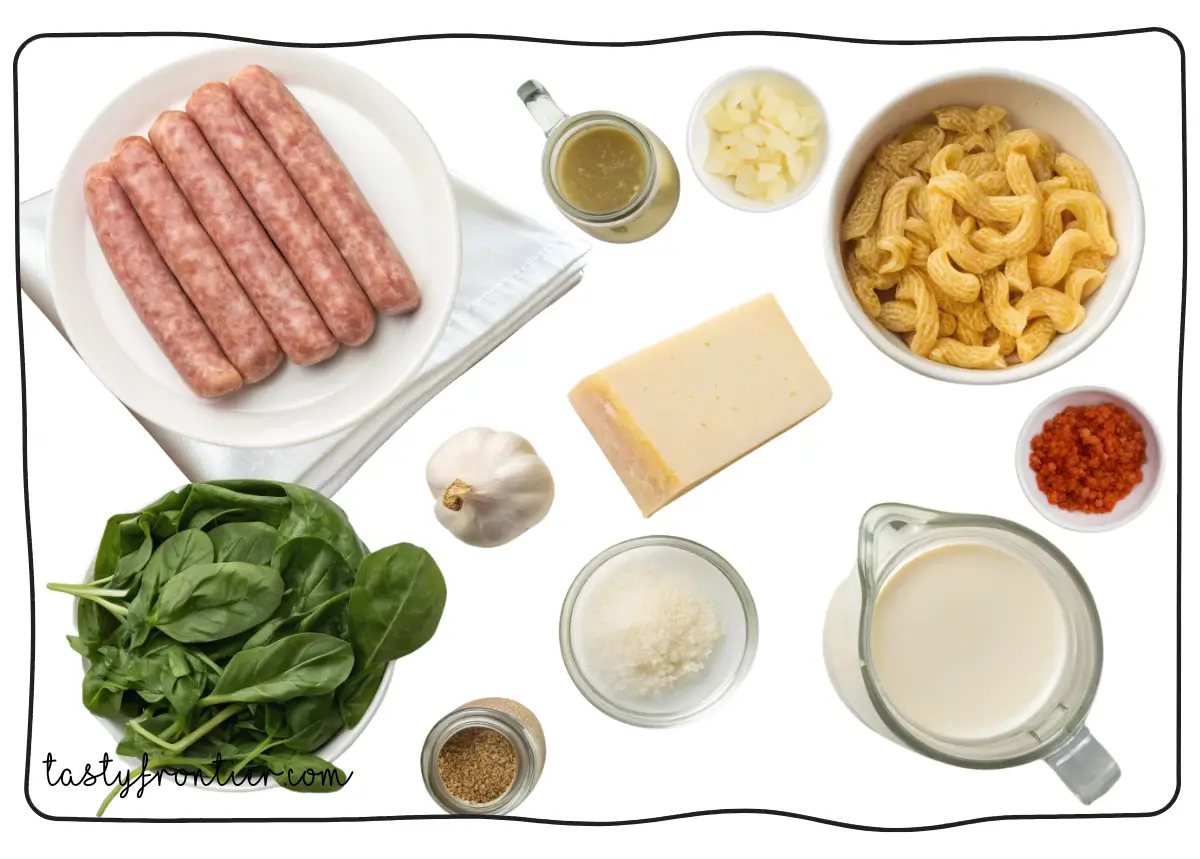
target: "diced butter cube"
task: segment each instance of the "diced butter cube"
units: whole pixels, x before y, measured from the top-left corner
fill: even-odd
[[[831,399],[831,389],[786,318],[773,295],[767,294],[615,363],[578,383],[569,395],[570,402],[643,513],[647,517],[741,457],[815,413]]]
[[[760,106],[764,105],[771,100],[779,98],[774,88],[768,84],[764,84],[759,87],[757,94],[757,100]]]
[[[780,165],[772,163],[765,163],[759,162],[757,169],[757,178],[759,182],[768,183],[775,179],[780,175],[782,168]],[[786,179],[784,188],[786,189]]]
[[[752,141],[756,144],[761,144],[767,139],[767,130],[758,125],[747,125],[742,131],[743,136],[747,139]]]
[[[759,146],[751,140],[747,138],[743,138],[735,148],[737,155],[742,158],[748,160],[753,160],[759,155]]]
[[[735,148],[745,139],[740,130],[734,130],[720,135],[718,139],[722,146],[728,148]]]
[[[760,93],[760,112],[763,118],[773,120],[777,118],[786,105],[791,103],[771,92],[764,98]]]
[[[805,160],[802,154],[798,152],[795,152],[786,154],[786,160],[787,172],[794,182],[798,183],[802,182],[805,174]]]
[[[709,127],[718,132],[728,132],[736,130],[739,126],[729,115],[723,106],[718,104],[713,106],[706,114],[706,121]]]
[[[797,117],[793,127],[787,129],[789,133],[794,137],[801,138],[809,138],[815,133],[819,125],[819,121],[813,117]]]
[[[777,202],[782,200],[787,196],[788,186],[787,180],[782,176],[778,176],[766,184],[766,199],[770,202]]]
[[[726,168],[727,164],[727,155],[728,151],[722,147],[718,147],[709,156],[706,160],[704,165],[706,172],[714,174],[721,175]]]
[[[800,141],[789,136],[780,129],[776,128],[769,132],[765,146],[770,150],[782,152],[786,154],[795,152],[799,149],[801,145]]]
[[[755,166],[752,164],[743,163],[737,169],[735,174],[734,189],[740,194],[753,196],[759,191],[759,183]]]
[[[794,104],[790,104],[778,112],[775,118],[782,129],[790,133],[794,133],[794,129],[800,120],[800,116],[796,109]]]

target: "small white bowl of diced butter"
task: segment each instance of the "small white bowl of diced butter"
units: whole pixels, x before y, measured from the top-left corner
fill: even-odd
[[[697,177],[707,190],[727,205],[744,211],[765,212],[782,209],[799,201],[815,186],[826,157],[828,134],[825,114],[819,100],[802,81],[785,72],[763,66],[736,70],[715,81],[697,100],[689,121],[688,154]]]

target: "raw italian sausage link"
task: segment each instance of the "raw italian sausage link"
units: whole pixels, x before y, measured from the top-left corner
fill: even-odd
[[[376,308],[389,315],[414,311],[420,303],[420,292],[410,270],[367,199],[327,139],[293,94],[268,69],[251,64],[234,76],[229,83],[233,93],[289,173]]]
[[[244,380],[228,359],[169,269],[107,163],[93,165],[86,174],[84,192],[89,216],[97,239],[113,274],[142,322],[185,383],[199,396],[209,398],[222,396],[241,388]]]
[[[159,251],[225,353],[247,383],[257,382],[271,374],[280,364],[282,355],[276,341],[191,209],[166,167],[148,141],[140,137],[127,137],[118,142],[110,159],[114,175],[126,193]]]
[[[291,267],[334,336],[345,345],[359,345],[369,338],[375,327],[375,311],[344,260],[284,168],[224,83],[209,83],[194,91],[185,108]]]
[[[291,361],[300,365],[311,365],[332,356],[340,347],[305,292],[194,123],[183,111],[167,111],[159,116],[149,131],[150,140],[171,173],[191,208]]]

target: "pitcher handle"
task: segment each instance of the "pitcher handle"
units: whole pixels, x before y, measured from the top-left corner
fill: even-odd
[[[1121,774],[1119,766],[1109,753],[1093,736],[1085,725],[1067,743],[1046,758],[1046,762],[1083,804],[1088,805],[1103,795],[1117,782]]]
[[[544,86],[536,80],[528,80],[518,88],[517,95],[548,137],[552,132],[567,116],[556,104]]]

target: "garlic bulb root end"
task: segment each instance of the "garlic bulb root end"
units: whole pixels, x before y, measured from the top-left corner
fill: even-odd
[[[461,510],[464,504],[465,500],[472,491],[472,487],[468,484],[461,480],[456,478],[445,491],[442,496],[442,504],[448,509],[456,512]]]

